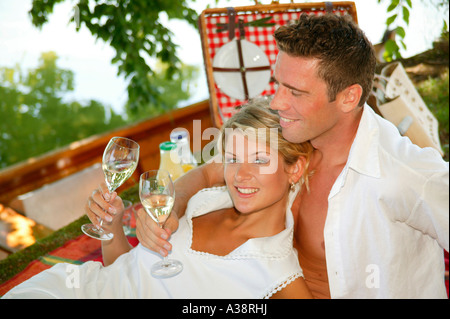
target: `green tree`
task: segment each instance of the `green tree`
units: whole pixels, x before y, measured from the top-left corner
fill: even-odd
[[[122,116],[117,114],[112,110],[93,100],[84,105],[76,101],[68,102],[63,101],[64,94],[73,90],[73,71],[61,69],[57,66],[57,55],[53,52],[42,53],[38,68],[23,72],[18,65],[14,68],[0,68],[0,113],[2,117],[0,124],[0,168],[2,168],[65,145],[77,140],[127,124]]]
[[[170,108],[161,97],[160,91],[164,88],[157,82],[152,80],[155,72],[146,61],[150,58],[155,58],[167,64],[166,75],[171,80],[175,75],[182,76],[182,65],[176,53],[176,45],[171,41],[172,33],[163,23],[161,17],[165,16],[169,19],[178,19],[186,21],[197,28],[197,13],[192,9],[188,7],[187,0],[135,0],[131,1],[119,0],[79,0],[74,7],[74,22],[79,26],[85,25],[93,36],[106,42],[115,50],[116,54],[112,61],[118,65],[118,73],[125,76],[129,80],[128,91],[128,110],[132,113],[140,113],[139,109],[149,105],[159,105],[164,109]],[[46,23],[56,4],[65,0],[33,0],[32,8],[30,12],[33,25],[40,27]]]
[[[191,96],[191,92],[195,87],[194,80],[198,77],[199,71],[198,67],[182,64],[180,68],[180,74],[176,74],[170,79],[166,77],[167,70],[171,66],[166,63],[159,62],[155,64],[153,76],[148,76],[148,82],[158,88],[158,101],[153,101],[146,104],[137,109],[133,108],[133,103],[129,101],[125,107],[126,112],[130,121],[140,120],[158,115],[168,110],[176,109],[180,101],[186,100]]]

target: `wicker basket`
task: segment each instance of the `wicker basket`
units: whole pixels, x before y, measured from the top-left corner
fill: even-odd
[[[280,26],[299,19],[301,13],[318,14],[332,13],[340,15],[350,15],[357,24],[356,8],[354,2],[289,3],[283,4],[272,2],[272,4],[265,5],[257,4],[253,6],[248,6],[229,8],[217,8],[204,10],[199,17],[199,25],[206,72],[210,96],[210,107],[213,124],[217,127],[221,127],[224,122],[236,112],[236,107],[246,102],[249,96],[247,88],[253,83],[247,83],[246,72],[260,71],[266,68],[272,71],[278,53],[273,35],[274,31]],[[242,59],[242,50],[240,44],[238,47],[240,64],[236,69],[218,70],[213,68],[213,59],[221,47],[236,38],[238,44],[242,38],[258,46],[265,54],[269,61],[269,66],[250,70],[245,68]],[[228,96],[218,86],[214,78],[214,72],[239,72],[245,94],[245,98],[239,99]],[[270,81],[265,88],[259,95],[271,95],[275,93],[274,83]]]

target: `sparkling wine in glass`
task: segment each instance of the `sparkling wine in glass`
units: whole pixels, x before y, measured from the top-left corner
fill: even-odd
[[[102,166],[108,191],[111,193],[124,183],[133,173],[135,171],[139,157],[139,145],[133,140],[121,137],[113,137],[109,142],[103,153]],[[93,224],[86,224],[82,226],[82,231],[87,235],[96,239],[103,240],[109,240],[113,238],[113,233],[104,230],[101,226],[104,221],[100,220],[100,228],[98,228]]]
[[[175,190],[172,180],[168,171],[159,169],[161,170],[153,170],[145,172],[140,176],[139,193],[141,202],[145,210],[158,225],[159,227],[163,227],[172,210],[175,198]],[[176,260],[170,259],[169,260],[166,255],[163,260],[156,263],[151,267],[151,272],[154,277],[161,278],[166,278],[174,276],[181,272],[183,268],[182,263]]]

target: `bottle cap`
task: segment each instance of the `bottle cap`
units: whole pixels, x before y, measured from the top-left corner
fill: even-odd
[[[185,138],[187,138],[188,133],[187,132],[183,130],[178,130],[180,131],[175,131],[171,132],[170,137],[171,140],[174,141],[179,140]]]
[[[166,141],[168,142],[164,142],[159,145],[160,150],[168,151],[173,150],[177,148],[177,144],[172,142]]]

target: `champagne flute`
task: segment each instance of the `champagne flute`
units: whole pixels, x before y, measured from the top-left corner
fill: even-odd
[[[122,137],[113,137],[109,142],[104,151],[102,161],[102,168],[105,176],[106,184],[110,194],[120,186],[132,175],[136,168],[139,157],[139,144],[132,140]],[[98,228],[93,224],[85,224],[81,227],[83,232],[90,237],[101,240],[109,240],[113,238],[113,234],[101,228],[103,221],[104,220],[100,219],[100,228]]]
[[[140,176],[139,191],[139,196],[145,210],[156,223],[162,228],[171,213],[175,198],[175,191],[173,182],[168,171],[160,169],[145,172]],[[183,264],[177,260],[169,259],[165,256],[163,260],[156,263],[151,267],[151,272],[154,277],[161,278],[166,278],[174,276],[183,270]]]

